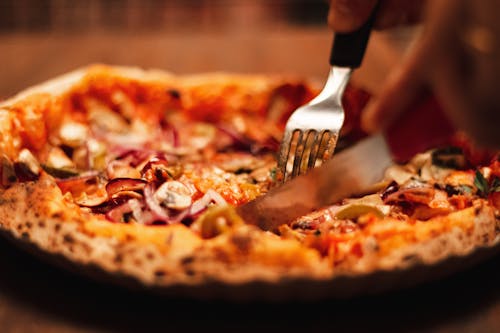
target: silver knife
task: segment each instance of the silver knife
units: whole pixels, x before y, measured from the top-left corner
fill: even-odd
[[[354,194],[362,193],[382,179],[385,171],[393,163],[393,158],[399,161],[405,161],[418,152],[441,145],[448,144],[455,131],[433,98],[421,103],[411,111],[406,113],[392,128],[383,133],[366,138],[352,147],[334,155],[332,159],[322,165],[271,190],[267,194],[236,208],[238,213],[246,223],[257,225],[264,230],[275,230],[281,225],[292,221],[313,211],[335,203]]]
[[[390,152],[382,135],[376,135],[360,142],[353,147],[337,154],[321,166],[313,169],[305,175],[298,176],[278,187],[271,189],[267,194],[236,208],[239,215],[248,223],[256,225],[265,230],[274,230],[281,225],[291,222],[297,218],[357,193],[361,193],[378,181],[382,179],[385,169],[393,163]]]

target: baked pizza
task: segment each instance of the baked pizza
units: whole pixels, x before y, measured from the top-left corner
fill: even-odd
[[[420,153],[403,165],[394,165],[387,170],[384,179],[369,193],[337,202],[270,232],[248,224],[237,215],[234,208],[266,193],[276,182],[276,154],[285,123],[292,111],[312,98],[318,91],[314,84],[294,77],[218,74],[179,76],[164,72],[97,65],[76,71],[29,89],[0,104],[0,228],[4,234],[32,247],[36,252],[56,256],[78,267],[94,267],[108,275],[125,277],[142,286],[167,289],[173,287],[193,288],[214,283],[225,286],[238,286],[255,283],[277,286],[290,281],[306,281],[335,285],[340,277],[360,277],[384,271],[399,271],[420,265],[432,265],[453,257],[463,257],[483,248],[494,248],[499,240],[500,164],[497,155],[477,150],[459,132],[453,145]],[[338,148],[349,146],[364,135],[359,126],[359,115],[370,95],[364,91],[349,85],[344,100],[347,116]]]

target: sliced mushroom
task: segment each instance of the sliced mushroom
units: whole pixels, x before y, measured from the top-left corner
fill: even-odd
[[[88,138],[89,132],[88,128],[86,125],[76,122],[66,122],[60,127],[59,134],[62,143],[70,147],[76,148],[84,144],[86,139]]]
[[[116,112],[99,100],[89,98],[85,100],[85,105],[88,111],[88,116],[90,121],[92,125],[96,127],[95,130],[100,131],[107,133],[111,132],[118,133],[126,133],[129,128],[128,124],[124,117]]]
[[[101,170],[105,169],[106,165],[106,146],[101,142],[97,140],[93,139],[89,139],[86,143],[88,154],[87,159],[88,157],[88,164],[91,169]]]
[[[400,185],[406,182],[416,175],[407,167],[402,165],[393,165],[386,169],[385,174],[385,179],[389,180],[394,181]]]
[[[41,168],[40,164],[35,156],[27,149],[22,149],[19,154],[18,158],[18,162],[22,163],[26,166],[29,171],[35,175],[39,175],[41,170]]]
[[[52,149],[51,147],[49,154],[45,163],[46,166],[57,169],[74,169],[75,165],[71,159],[65,154],[63,150],[57,147],[53,147]]]
[[[190,207],[192,203],[191,192],[187,186],[182,183],[178,181],[169,181],[164,183],[158,188],[154,194],[154,199],[161,205],[165,207],[177,210],[185,209]]]

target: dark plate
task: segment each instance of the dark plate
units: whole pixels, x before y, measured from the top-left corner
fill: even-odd
[[[345,299],[368,295],[375,295],[410,288],[422,284],[439,280],[472,267],[499,254],[500,250],[500,242],[491,247],[482,247],[465,256],[453,256],[431,265],[417,264],[408,268],[389,271],[378,271],[364,275],[350,276],[338,276],[330,280],[292,279],[286,279],[278,283],[273,283],[258,281],[241,284],[225,284],[215,281],[210,281],[196,286],[174,285],[163,287],[152,287],[144,285],[134,278],[121,274],[108,272],[96,265],[76,263],[61,255],[45,252],[29,241],[15,238],[10,232],[1,229],[0,234],[16,246],[35,256],[41,260],[62,269],[109,286],[113,286],[141,293],[156,295],[163,297],[203,300],[217,300],[241,302],[254,301],[279,301],[300,300],[313,301],[329,299]]]

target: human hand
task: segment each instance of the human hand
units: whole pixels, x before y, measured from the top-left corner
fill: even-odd
[[[426,0],[414,0],[410,1],[398,0],[330,0],[330,8],[328,17],[328,21],[333,30],[337,32],[349,32],[357,29],[367,20],[374,8],[377,2],[380,2],[374,27],[376,29],[383,29],[403,25],[415,23],[420,21]]]
[[[436,95],[451,120],[459,128],[464,130],[479,144],[489,147],[500,148],[500,71],[500,27],[497,15],[500,10],[500,0],[432,0],[426,8],[426,20],[423,33],[400,65],[396,67],[386,81],[380,93],[365,110],[362,116],[362,126],[366,131],[375,132],[388,126],[404,112],[430,92]],[[373,7],[375,0],[332,0],[332,4],[348,3],[353,9],[353,13],[362,11],[361,17]],[[383,10],[391,3],[395,6],[392,11],[404,11],[405,5],[415,1],[382,1],[379,15],[387,15]],[[329,23],[334,27],[353,28],[360,22],[344,18],[344,23]],[[400,24],[394,21],[379,19],[376,24],[382,22]],[[329,13],[337,11],[334,7]],[[336,14],[331,14],[334,20]]]

